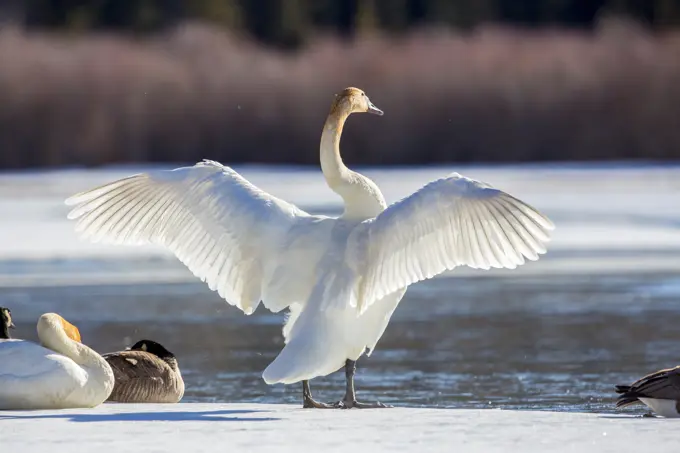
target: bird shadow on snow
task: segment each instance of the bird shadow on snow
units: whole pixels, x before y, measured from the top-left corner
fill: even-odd
[[[68,419],[73,422],[87,422],[136,421],[196,421],[229,422],[276,421],[280,418],[264,417],[250,417],[232,416],[242,414],[249,414],[269,411],[251,410],[216,410],[214,411],[190,411],[156,412],[132,412],[103,414],[71,413],[43,415],[2,415],[0,412],[0,421],[5,420],[32,419]]]
[[[665,418],[653,415],[635,414],[629,414],[613,415],[604,414],[602,415],[598,415],[598,418],[605,419],[628,420],[663,420]]]

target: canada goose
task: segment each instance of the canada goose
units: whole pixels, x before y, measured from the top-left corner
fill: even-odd
[[[383,114],[359,88],[347,88],[335,97],[321,135],[320,162],[327,185],[344,200],[344,213],[338,218],[310,214],[259,189],[229,167],[207,160],[193,166],[134,175],[70,197],[65,203],[74,207],[67,217],[77,219],[76,230],[91,240],[127,244],[157,243],[168,247],[194,274],[247,315],[253,313],[261,301],[274,313],[289,307],[290,312],[283,329],[286,346],[262,374],[266,384],[303,382],[303,407],[386,407],[379,403],[358,403],[354,389],[355,362],[364,352],[371,354],[408,286],[461,265],[477,268],[514,268],[545,253],[553,223],[531,206],[489,185],[454,173],[435,181],[388,207],[377,185],[368,178],[347,168],[341,159],[339,145],[344,123],[350,114],[360,112]],[[346,374],[345,398],[332,405],[313,401],[308,380],[334,372],[344,366]]]
[[[11,337],[9,330],[16,328],[12,320],[11,313],[10,309],[4,307],[0,307],[0,340],[5,339],[10,339]]]
[[[115,378],[115,386],[108,400],[125,403],[176,403],[180,401],[184,392],[184,384],[177,361],[174,355],[159,343],[149,340],[140,340],[127,350],[105,354],[103,356],[112,368]]]
[[[37,324],[38,335],[42,346],[26,340],[8,339],[0,341],[0,409],[51,409],[93,407],[103,403],[111,392],[114,382],[113,372],[108,364],[100,355],[80,342],[80,334],[77,328],[56,313],[47,313],[40,317]],[[3,322],[6,327],[11,321],[9,309],[3,312]]]
[[[647,375],[636,381],[631,385],[617,385],[615,389],[620,395],[617,400],[616,407],[624,407],[638,403],[643,403],[659,415],[670,418],[675,418],[680,417],[680,366],[661,370]]]

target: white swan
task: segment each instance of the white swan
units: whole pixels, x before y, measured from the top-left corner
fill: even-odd
[[[225,299],[249,315],[261,302],[274,313],[288,307],[291,311],[283,330],[286,346],[262,374],[268,384],[303,382],[304,407],[328,407],[312,400],[307,380],[333,372],[346,365],[347,392],[339,407],[375,407],[356,403],[353,382],[355,362],[366,350],[372,351],[409,285],[462,265],[478,268],[513,268],[543,253],[553,224],[535,209],[508,194],[455,173],[432,182],[388,208],[376,183],[343,165],[339,150],[340,137],[346,118],[355,111],[383,115],[360,89],[348,88],[335,98],[321,136],[320,157],[322,170],[329,187],[344,199],[344,213],[338,218],[312,215],[257,188],[232,169],[208,160],[194,166],[135,175],[71,197],[65,203],[76,206],[67,217],[77,220],[76,230],[92,240],[126,244],[159,243],[169,248],[191,271]]]
[[[80,343],[80,335],[77,328],[56,313],[47,313],[40,317],[37,326],[38,336],[45,347],[29,341],[13,339],[0,340],[0,410],[29,409],[52,409],[90,407],[97,406],[106,400],[114,387],[114,376],[110,366],[101,356],[88,347]]]

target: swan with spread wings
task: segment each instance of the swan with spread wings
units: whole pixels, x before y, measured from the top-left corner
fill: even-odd
[[[322,132],[320,150],[321,167],[328,186],[344,200],[344,213],[338,217],[311,215],[292,204],[264,192],[229,167],[207,160],[188,167],[138,174],[73,196],[65,202],[73,207],[68,218],[77,219],[76,230],[91,240],[123,244],[157,243],[168,248],[198,277],[230,304],[251,315],[261,302],[271,311],[290,310],[283,329],[286,346],[262,374],[267,384],[303,382],[303,407],[330,408],[386,407],[380,403],[358,403],[354,388],[355,361],[364,353],[371,354],[408,286],[461,265],[482,269],[515,267],[544,253],[554,225],[548,218],[524,202],[489,185],[454,173],[432,182],[388,207],[376,183],[345,166],[340,155],[340,138],[346,118],[357,111],[383,115],[359,88],[347,88],[335,97]],[[335,404],[318,402],[312,398],[308,380],[334,372],[345,366],[347,385],[345,397]]]

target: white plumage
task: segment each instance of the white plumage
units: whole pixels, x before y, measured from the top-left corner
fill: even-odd
[[[128,244],[157,243],[169,248],[192,272],[230,303],[250,315],[261,302],[274,313],[290,306],[291,313],[284,330],[287,345],[262,375],[268,383],[290,383],[332,373],[348,360],[355,360],[368,348],[372,351],[408,286],[461,265],[484,269],[495,267],[513,268],[544,253],[552,223],[531,206],[491,186],[453,173],[429,184],[408,197],[386,208],[382,194],[371,180],[346,168],[339,155],[339,139],[346,116],[355,111],[378,111],[360,90],[348,89],[336,98],[321,138],[321,163],[328,185],[345,200],[345,213],[339,218],[312,215],[257,188],[232,169],[211,161],[169,171],[158,171],[136,175],[72,197],[66,203],[75,206],[68,218],[77,219],[77,230],[92,240]]]
[[[678,400],[669,399],[647,398],[641,397],[638,399],[653,411],[660,416],[667,418],[680,418],[680,413],[678,408],[680,407]]]
[[[38,334],[43,346],[26,340],[8,339],[0,340],[0,410],[19,409],[54,409],[88,407],[94,407],[104,402],[112,391],[114,384],[114,377],[111,368],[99,354],[81,343],[69,335],[78,329],[53,312],[41,316],[38,322]]]

